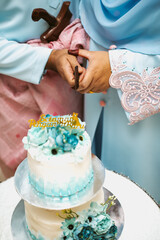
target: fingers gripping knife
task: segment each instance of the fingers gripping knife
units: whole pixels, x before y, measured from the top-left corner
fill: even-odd
[[[43,19],[50,25],[49,29],[44,32],[40,37],[41,41],[45,43],[47,42],[54,41],[58,39],[58,37],[62,31],[70,22],[72,15],[69,9],[70,2],[69,1],[65,1],[67,2],[64,2],[59,13],[56,18],[50,14],[45,10],[41,8],[34,9],[32,13],[32,17],[33,21],[40,21],[38,20]]]

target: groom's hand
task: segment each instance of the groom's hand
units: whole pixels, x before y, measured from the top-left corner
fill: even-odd
[[[53,50],[50,55],[50,56],[46,65],[46,69],[52,70],[58,72],[61,76],[62,78],[68,82],[71,87],[74,87],[75,83],[74,75],[75,67],[76,66],[78,66],[78,71],[80,75],[80,82],[83,78],[85,73],[85,68],[82,67],[78,62],[76,57],[68,54],[68,50],[66,49],[63,49],[59,50]]]

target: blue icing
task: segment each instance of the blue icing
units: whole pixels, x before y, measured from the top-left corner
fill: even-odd
[[[39,181],[39,188],[40,192],[44,193],[44,183],[41,178]]]
[[[71,178],[70,186],[68,186],[72,189],[75,189],[76,191],[76,184],[74,180],[74,178]]]
[[[31,176],[29,173],[29,181],[31,185],[35,186],[36,189],[36,183],[37,185],[36,180],[36,179],[34,175]]]
[[[69,196],[81,191],[85,188],[86,188],[89,183],[92,182],[93,182],[93,171],[91,168],[88,175],[87,173],[85,177],[86,178],[80,179],[78,181],[73,178],[72,177],[70,181],[68,184],[67,182],[65,186],[58,186],[58,184],[54,183],[46,182],[48,183],[44,185],[44,183],[43,179],[36,179],[34,175],[30,175],[29,173],[29,181],[32,186],[36,189],[36,191],[48,196],[63,197]]]
[[[27,228],[27,232],[28,232],[31,239],[34,240],[47,240],[47,239],[43,237],[43,236],[39,234],[37,238],[33,233],[32,233],[28,227],[28,225],[26,226]]]

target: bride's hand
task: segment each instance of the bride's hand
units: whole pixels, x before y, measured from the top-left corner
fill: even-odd
[[[79,87],[77,91],[81,93],[95,92],[97,93],[105,91],[109,88],[109,78],[111,74],[111,71],[109,59],[109,55],[107,51],[89,51],[80,49],[78,55],[86,58],[87,60],[88,58],[88,66],[85,74],[83,79],[80,82]]]

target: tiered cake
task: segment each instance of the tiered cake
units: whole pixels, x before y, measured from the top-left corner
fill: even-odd
[[[41,207],[35,205],[25,199],[26,226],[28,231],[29,237],[34,240],[39,240],[76,239],[115,239],[116,227],[114,223],[106,213],[107,205],[99,205],[104,203],[104,196],[102,188],[98,189],[93,195],[89,195],[88,192],[94,191],[95,177],[95,173],[93,167],[91,153],[91,143],[90,138],[85,130],[85,123],[81,122],[75,113],[72,115],[59,116],[55,117],[50,115],[42,115],[39,121],[30,120],[31,129],[28,131],[28,135],[23,140],[24,146],[28,153],[28,177],[29,181],[28,184],[30,184],[39,198],[39,199],[47,197],[63,203],[65,206],[65,201],[70,202],[70,208],[65,210],[62,206],[61,208],[48,209]],[[87,200],[84,202],[80,203],[80,199],[82,195],[85,195]],[[72,199],[76,199],[79,199],[79,205],[74,203],[72,208]],[[102,222],[98,226],[98,221]]]

